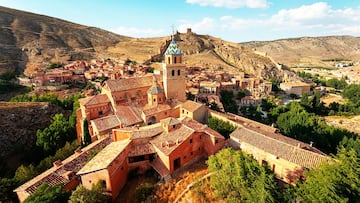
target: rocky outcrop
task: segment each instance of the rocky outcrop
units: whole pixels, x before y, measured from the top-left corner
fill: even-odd
[[[55,114],[59,113],[63,113],[68,116],[71,113],[65,111],[61,108],[53,105],[46,102],[0,102],[0,146],[0,157],[4,157],[13,152],[16,146],[31,146],[36,140],[36,132],[38,129],[42,129],[46,127],[51,123],[51,119]]]

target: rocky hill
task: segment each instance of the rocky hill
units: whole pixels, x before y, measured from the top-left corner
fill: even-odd
[[[288,39],[283,39],[272,41],[265,41],[263,42],[257,41],[241,43],[241,45],[257,51],[265,52],[279,62],[291,66],[328,66],[329,64],[322,60],[340,58],[356,61],[360,61],[360,37],[344,36],[329,36],[327,37],[307,37]]]
[[[43,129],[49,125],[53,116],[58,113],[64,113],[65,115],[69,115],[69,112],[62,110],[62,108],[53,105],[46,102],[0,102],[0,127],[0,158],[6,157],[10,153],[15,149],[15,146],[30,146],[36,139],[36,131],[39,129]]]
[[[238,44],[225,41],[224,40],[207,35],[200,35],[193,32],[188,32],[186,33],[178,33],[174,36],[180,48],[184,53],[184,63],[188,66],[198,66],[216,70],[221,69],[232,71],[243,71],[248,74],[262,77],[267,79],[272,78],[282,79],[285,75],[295,77],[293,73],[287,70],[286,67],[280,67],[276,62],[261,54],[257,54],[250,49]],[[147,60],[152,56],[159,54],[161,47],[165,47],[166,41],[171,39],[169,37],[161,37],[157,38],[144,38],[125,40],[121,41],[115,46],[108,49],[110,53],[142,62]]]
[[[140,62],[148,61],[152,56],[159,54],[160,47],[164,47],[169,37],[149,38],[142,38],[138,39],[117,35],[113,33],[96,28],[76,24],[62,20],[46,16],[0,7],[0,74],[8,71],[12,71],[18,68],[24,70],[25,74],[30,75],[35,70],[44,69],[51,63],[66,63],[73,60],[80,59],[89,59],[97,57],[115,58],[125,60],[128,58]],[[283,70],[273,61],[266,57],[256,54],[250,49],[235,43],[226,42],[226,41],[206,35],[199,35],[192,32],[182,34],[178,33],[177,38],[180,48],[185,52],[185,63],[189,66],[200,66],[214,69],[237,70],[241,70],[247,73],[268,78],[282,78],[287,70]]]
[[[100,52],[106,48],[113,45],[126,38],[101,29],[76,24],[55,18],[35,14],[2,7],[0,7],[0,73],[12,71],[16,68],[26,69],[25,72],[46,67],[50,63],[61,63],[69,60],[86,59],[93,57],[95,53]]]

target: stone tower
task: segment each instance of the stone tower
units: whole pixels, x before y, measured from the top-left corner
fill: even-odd
[[[164,58],[165,62],[163,64],[163,80],[165,95],[168,100],[176,99],[180,101],[186,101],[185,87],[186,89],[185,72],[185,65],[182,64],[182,59],[183,53],[180,49],[173,38],[170,44],[165,52],[165,56]]]

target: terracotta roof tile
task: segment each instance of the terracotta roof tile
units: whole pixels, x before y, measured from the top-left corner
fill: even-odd
[[[137,124],[144,122],[143,121],[141,117],[141,111],[139,108],[131,106],[125,105],[119,105],[121,106],[116,106],[116,114],[118,117],[120,121],[123,126],[129,126]]]
[[[110,102],[107,95],[103,94],[98,94],[100,95],[97,95],[85,98],[79,99],[80,104],[83,106],[89,106],[93,105],[106,103],[110,103]]]
[[[105,82],[107,87],[108,87],[111,92],[121,91],[139,88],[148,87],[150,88],[152,86],[153,82],[153,76],[151,75],[147,75],[149,76],[139,77],[134,77],[125,79],[117,80],[108,80]],[[158,75],[155,75],[155,78],[156,76],[158,82],[162,82],[162,77]]]
[[[280,140],[273,138],[243,127],[239,127],[238,129],[233,132],[230,136],[234,138],[239,140],[240,143],[247,143],[257,148],[274,155],[275,156],[286,160],[293,163],[297,164],[306,168],[313,168],[319,166],[321,162],[327,160],[328,158],[321,154],[294,146]]]
[[[152,144],[148,143],[140,143],[142,144],[132,145],[131,146],[128,156],[130,157],[143,155],[156,153],[156,152]]]
[[[169,110],[172,108],[167,104],[159,104],[159,105],[152,107],[147,107],[143,109],[143,113],[147,116],[155,114],[163,111]]]
[[[120,121],[117,117],[116,115],[109,115],[111,116],[102,117],[97,119],[91,120],[91,124],[100,132],[111,129],[118,127],[120,127]]]
[[[114,160],[124,151],[126,147],[130,144],[131,140],[127,139],[125,140],[113,142],[111,143],[102,150],[92,159],[77,173],[79,175],[84,174],[95,171],[101,170],[107,168],[111,163]]]
[[[183,108],[191,112],[193,112],[202,107],[204,105],[190,100],[188,100],[182,104],[182,108]]]
[[[79,171],[85,164],[88,158],[89,153],[99,148],[107,145],[111,142],[111,138],[103,138],[105,139],[98,140],[92,143],[85,148],[81,149],[80,153],[75,153],[66,159],[62,161],[62,165],[58,167],[54,166],[51,168],[32,179],[15,189],[14,192],[25,191],[30,194],[34,193],[39,185],[46,183],[52,186],[56,185],[61,183],[66,184],[71,181],[64,177],[64,175],[70,172],[75,173]]]
[[[182,143],[191,135],[196,131],[183,125],[180,128],[174,129],[168,132],[164,132],[152,140],[150,143],[157,147],[157,148],[165,154],[168,155]]]

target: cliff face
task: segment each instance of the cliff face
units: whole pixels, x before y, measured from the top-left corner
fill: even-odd
[[[106,48],[113,45],[126,38],[97,28],[89,27],[72,23],[58,19],[2,7],[0,7],[0,31],[1,35],[0,40],[0,73],[12,71],[16,68],[26,69],[25,73],[30,72],[35,69],[41,69],[45,67],[50,63],[60,63],[68,61],[66,60],[86,59]]]

